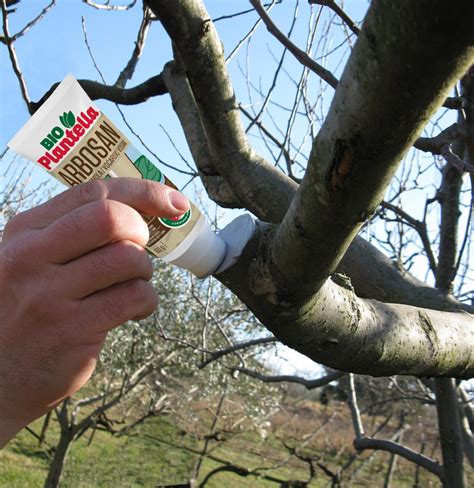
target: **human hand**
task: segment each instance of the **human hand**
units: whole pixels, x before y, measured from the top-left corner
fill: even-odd
[[[16,216],[6,226],[0,248],[0,448],[25,425],[50,410],[85,384],[92,374],[108,331],[130,319],[147,317],[157,306],[157,295],[149,281],[152,276],[152,264],[144,247],[149,237],[148,229],[140,214],[173,217],[181,214],[190,207],[184,196],[168,187],[151,181],[127,178],[114,179],[91,182],[69,189],[46,203]]]

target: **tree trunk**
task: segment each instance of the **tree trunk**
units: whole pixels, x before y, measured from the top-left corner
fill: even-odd
[[[56,488],[60,486],[61,479],[66,459],[70,448],[72,444],[73,438],[70,432],[62,430],[60,440],[56,448],[53,459],[50,465],[47,477],[43,488]]]
[[[52,411],[49,411],[44,418],[44,420],[43,424],[39,438],[39,447],[40,445],[41,447],[45,440],[46,435],[49,425],[52,413]]]
[[[465,488],[466,483],[463,466],[463,447],[456,390],[455,380],[450,378],[437,378],[435,380],[437,413],[443,460],[444,473],[443,484],[443,488]]]

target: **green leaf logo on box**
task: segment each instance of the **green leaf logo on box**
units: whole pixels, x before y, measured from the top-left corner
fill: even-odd
[[[59,116],[60,121],[64,127],[68,128],[72,128],[74,126],[75,122],[75,117],[71,110],[70,112],[64,112],[62,116]]]

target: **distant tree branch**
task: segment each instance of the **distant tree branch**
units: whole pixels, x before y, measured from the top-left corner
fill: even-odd
[[[419,235],[423,245],[423,248],[426,253],[428,260],[430,268],[434,274],[436,274],[437,266],[436,259],[432,250],[430,241],[427,230],[426,223],[418,220],[414,218],[402,209],[394,205],[389,202],[383,201],[381,204],[381,208],[389,210],[393,212],[407,223],[411,227],[416,230]]]
[[[443,475],[443,468],[438,463],[427,457],[414,451],[409,448],[391,440],[377,439],[370,437],[365,434],[358,405],[353,374],[349,374],[345,382],[348,395],[348,401],[351,414],[355,434],[354,447],[358,450],[370,449],[387,451],[398,455],[424,468],[442,479]]]
[[[238,371],[246,375],[266,383],[277,383],[286,382],[300,384],[309,390],[315,389],[326,385],[344,376],[346,373],[339,371],[334,371],[320,378],[309,380],[302,377],[291,375],[265,375],[253,370],[239,367],[228,368],[234,371]]]
[[[198,365],[198,369],[203,369],[212,362],[213,362],[228,354],[230,354],[238,350],[245,349],[258,345],[266,344],[271,343],[278,342],[278,339],[274,337],[263,337],[243,342],[237,343],[223,349],[218,350],[209,352],[209,357]]]

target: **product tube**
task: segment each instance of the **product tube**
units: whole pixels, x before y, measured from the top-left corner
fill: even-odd
[[[92,180],[114,177],[133,177],[153,180],[176,189],[172,182],[144,155],[134,147],[115,125],[109,120],[91,100],[73,76],[68,75],[47,100],[8,144],[9,147],[26,158],[39,164],[54,177],[68,186],[74,186]],[[150,237],[147,248],[151,253],[167,262],[189,270],[200,278],[210,275],[217,269],[225,257],[226,247],[224,241],[212,232],[209,224],[197,208],[190,202],[190,209],[179,218],[171,219],[148,216],[143,216],[149,227]]]

